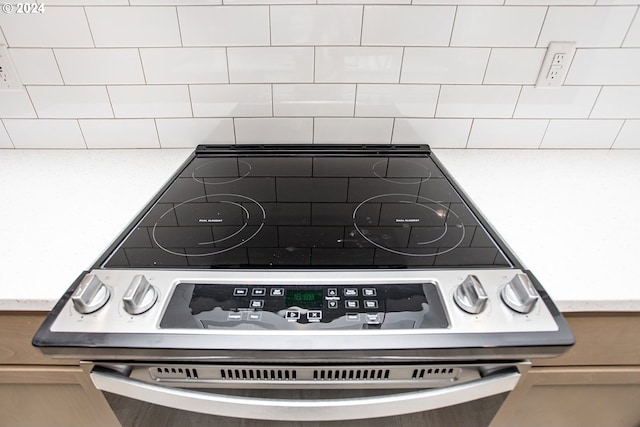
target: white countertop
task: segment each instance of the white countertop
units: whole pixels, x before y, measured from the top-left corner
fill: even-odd
[[[640,311],[640,290],[635,269],[639,259],[640,225],[640,151],[498,150],[435,150],[436,154],[528,268],[532,270],[562,311]],[[0,310],[49,310],[82,270],[87,269],[187,157],[192,150],[166,150],[0,150]]]

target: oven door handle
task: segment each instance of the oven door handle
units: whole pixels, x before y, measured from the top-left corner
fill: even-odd
[[[478,380],[454,386],[378,396],[341,399],[304,400],[300,399],[293,400],[234,396],[174,388],[169,388],[134,380],[111,371],[94,371],[89,374],[95,386],[101,390],[150,403],[192,412],[229,417],[236,417],[264,420],[293,421],[325,421],[363,419],[393,416],[425,411],[459,404],[510,391],[515,387],[520,377],[520,372],[501,373]]]

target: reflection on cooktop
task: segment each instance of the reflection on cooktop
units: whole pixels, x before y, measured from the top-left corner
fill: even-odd
[[[255,157],[238,157],[196,158],[184,169],[106,263],[105,267],[173,267],[222,268],[318,267],[323,268],[358,267],[422,267],[456,265],[473,267],[510,265],[507,260],[439,169],[428,157],[354,157],[343,156]]]

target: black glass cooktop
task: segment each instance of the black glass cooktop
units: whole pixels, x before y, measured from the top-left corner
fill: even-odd
[[[483,267],[510,266],[509,262],[429,154],[413,155],[335,153],[280,155],[268,151],[263,154],[257,151],[257,155],[245,154],[198,155],[186,166],[102,266],[109,268],[315,268]]]

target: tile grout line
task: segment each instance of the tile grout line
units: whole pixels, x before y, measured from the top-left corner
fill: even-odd
[[[180,40],[180,43],[181,47],[184,47],[184,45],[182,33],[179,16],[178,9],[178,7],[174,5],[175,9],[176,17],[178,28]]]
[[[157,120],[159,119],[155,118],[153,120],[156,133],[156,135],[158,139],[158,146],[159,148],[163,148],[162,145],[159,132]]]
[[[551,123],[551,119],[547,119],[547,124],[541,138],[540,143],[539,143],[537,148],[540,149],[542,149],[542,145],[547,133]]]
[[[634,15],[632,18],[628,28],[618,48],[622,48],[627,38],[636,19],[640,19],[640,18],[638,18],[640,11],[640,6],[638,6]]]
[[[589,113],[586,118],[586,119],[590,119],[593,117],[591,117],[597,103],[604,88],[604,86],[600,86],[600,88],[592,106]]]
[[[62,81],[62,86],[66,86],[66,83],[63,75],[59,65],[58,59],[55,52],[55,49],[51,48],[49,50],[51,51],[60,77]]]
[[[236,144],[238,143],[237,139],[236,130],[235,117],[232,117],[232,128],[233,132],[234,144]]]
[[[40,117],[33,101],[31,95],[29,91],[29,87],[25,85],[24,87],[25,93],[26,93],[32,108],[36,116],[36,119],[41,119],[41,117]]]
[[[538,46],[546,21],[549,11],[550,7],[548,6],[546,6],[545,14],[539,31],[538,36],[536,39],[536,41],[533,47],[538,47]]]
[[[404,61],[405,56],[406,46],[403,46],[402,49],[401,59],[399,73],[398,79],[397,83],[400,84],[402,83],[402,76]]]
[[[628,120],[629,119],[624,119],[610,146],[609,145],[609,150],[613,149],[614,146],[616,142]]]
[[[85,144],[85,149],[89,149],[86,139],[86,138],[82,129],[82,127],[80,124],[80,119],[75,119],[77,125],[83,140],[84,146]]]
[[[439,85],[438,86],[438,93],[436,98],[435,109],[434,107],[433,118],[435,119],[437,116],[437,112],[439,105],[439,100],[441,93],[441,92],[443,85],[441,84]]]
[[[454,31],[455,27],[456,17],[457,19],[458,7],[460,6],[456,5],[455,7],[454,14],[449,38],[448,47],[451,47],[451,44]]]
[[[481,83],[481,85],[485,85],[486,76],[488,72],[488,68],[490,63],[494,48],[490,48],[489,50],[489,54],[487,60]]]
[[[473,127],[474,127],[476,119],[474,118],[471,119],[471,124],[468,132],[466,141],[465,146],[464,148],[467,149],[469,145],[471,135]]]
[[[359,46],[362,46],[363,33],[364,21],[364,13],[365,9],[364,4],[362,5],[361,20],[360,31]]]
[[[89,21],[86,9],[86,6],[82,6],[83,11],[87,25],[87,27],[89,31],[93,46],[93,48],[97,48],[93,34]]]
[[[16,148],[15,144],[8,130],[4,121],[4,119],[0,119],[0,124],[2,124],[2,127],[5,131],[13,148],[14,149]]]
[[[194,110],[193,107],[193,103],[192,98],[191,89],[190,85],[186,84],[188,91],[189,101],[191,113],[191,118],[195,118]]]
[[[144,83],[144,85],[148,85],[146,74],[144,66],[141,55],[141,48],[137,48],[138,53],[138,57],[142,71]]]
[[[355,84],[354,95],[353,115],[354,119],[356,116],[357,96],[357,95],[359,84]]]
[[[514,105],[512,113],[510,119],[515,119],[515,113],[517,109],[522,93],[523,89],[524,89],[524,85],[522,86],[521,86],[519,91],[518,96]]]
[[[224,47],[225,53],[226,64],[227,80],[226,84],[231,84],[230,79],[229,59],[228,54],[228,47]]]
[[[115,112],[111,98],[111,96],[109,90],[108,85],[104,85],[105,90],[107,94],[108,99],[112,114],[112,118],[116,119]]]

